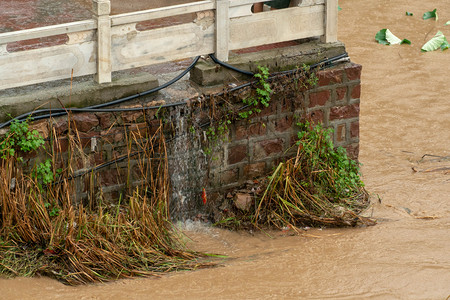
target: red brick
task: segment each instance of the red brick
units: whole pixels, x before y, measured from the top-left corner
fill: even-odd
[[[262,108],[260,113],[254,113],[250,116],[255,117],[260,117],[265,116],[272,115],[276,113],[276,103],[275,103],[272,101],[271,101],[268,107],[266,107]]]
[[[80,114],[76,114],[72,115],[72,121],[76,129],[82,132],[87,132],[99,125],[99,121],[97,117],[93,114],[89,113],[84,113]]]
[[[108,143],[117,143],[124,140],[124,137],[123,130],[115,127],[116,128],[111,128],[110,130],[106,131],[101,131],[101,138],[103,142]]]
[[[336,99],[337,101],[342,100],[345,98],[347,91],[347,87],[339,87],[341,88],[336,88]]]
[[[352,80],[356,80],[360,79],[361,74],[362,66],[357,64],[352,64],[351,66],[346,68],[345,71],[346,71],[347,79],[351,81]]]
[[[359,121],[358,121],[351,123],[350,128],[350,134],[351,138],[355,138],[359,137]]]
[[[230,147],[228,153],[228,164],[234,164],[242,161],[247,157],[248,153],[247,146],[245,145],[235,145],[237,146]]]
[[[353,145],[344,146],[347,152],[347,156],[352,159],[355,160],[357,160],[359,155],[359,144],[351,144]]]
[[[149,124],[150,130],[150,134],[153,135],[157,132],[162,124],[160,120],[154,120],[150,121],[150,126]]]
[[[346,125],[344,124],[340,124],[337,126],[336,135],[336,141],[338,142],[342,142],[346,140]]]
[[[238,169],[230,169],[232,170],[227,170],[221,173],[220,176],[220,181],[222,185],[225,185],[237,182],[238,181],[239,171]]]
[[[357,85],[352,88],[351,97],[352,99],[356,99],[360,98],[361,90],[361,85]]]
[[[275,130],[279,132],[283,132],[291,128],[292,128],[293,121],[293,117],[291,116],[287,116],[275,122]]]
[[[137,137],[145,137],[149,132],[148,126],[147,123],[138,123],[134,124],[131,124],[129,127],[129,133],[132,134]]]
[[[111,169],[109,170],[101,171],[100,174],[100,181],[102,186],[110,186],[118,184],[121,182],[121,176],[122,176],[124,172],[120,172],[116,169]]]
[[[249,179],[252,178],[260,176],[265,174],[265,162],[258,162],[260,163],[249,164],[244,166],[244,177]]]
[[[53,145],[56,152],[63,153],[67,151],[69,147],[69,143],[67,139],[68,138],[63,137],[59,137],[58,139],[54,141]]]
[[[324,123],[324,114],[322,110],[316,110],[309,112],[307,115],[307,121],[308,119],[311,123],[316,124],[320,123]]]
[[[359,108],[359,104],[358,103],[354,104],[345,106],[333,107],[330,110],[329,120],[344,119],[358,117],[360,109]]]
[[[266,134],[267,130],[263,123],[262,122],[258,122],[258,123],[251,124],[247,126],[238,126],[236,129],[236,140],[246,139],[246,138],[254,136],[260,136]]]
[[[322,106],[323,106],[327,103],[330,98],[331,94],[330,90],[326,90],[324,91],[312,93],[309,96],[310,102],[309,107]]]
[[[104,130],[110,128],[113,123],[115,122],[115,118],[112,113],[98,113],[97,116],[98,120],[99,118],[99,123],[100,127]]]
[[[124,122],[129,123],[135,122],[144,115],[143,110],[139,110],[137,111],[123,112],[121,116]],[[130,108],[138,108],[142,106],[140,106],[134,106]]]
[[[67,119],[61,119],[63,120],[59,120],[54,123],[53,126],[55,129],[57,135],[60,135],[64,133],[68,130],[68,123]]]
[[[261,141],[255,145],[255,152],[254,150],[255,155],[254,159],[257,160],[262,159],[272,154],[274,154],[282,152],[283,148],[283,141],[280,139],[273,139],[271,140]]]
[[[332,70],[327,70],[319,71],[317,74],[319,80],[318,81],[318,86],[325,86],[334,84],[338,83],[342,83],[343,74],[343,70],[341,69],[336,69]]]

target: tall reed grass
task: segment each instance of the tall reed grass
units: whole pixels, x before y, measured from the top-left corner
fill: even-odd
[[[83,200],[77,200],[74,180],[71,179],[79,164],[84,164],[88,161],[77,131],[72,129],[68,135],[69,147],[67,157],[63,157],[58,150],[58,138],[54,131],[52,136],[53,144],[47,150],[47,154],[53,162],[66,162],[58,173],[54,165],[52,172],[56,179],[50,182],[45,182],[33,175],[33,171],[25,173],[23,163],[13,155],[0,160],[0,273],[7,275],[20,276],[47,275],[70,285],[137,276],[158,276],[161,272],[207,267],[212,265],[199,259],[205,255],[188,250],[180,239],[170,221],[168,206],[169,186],[167,158],[164,137],[160,129],[153,135],[136,131],[127,132],[125,139],[128,145],[128,157],[133,152],[138,162],[138,172],[141,180],[137,186],[128,181],[128,195],[115,204],[106,204],[96,183],[96,173],[85,174],[86,181],[90,183],[88,198]]]

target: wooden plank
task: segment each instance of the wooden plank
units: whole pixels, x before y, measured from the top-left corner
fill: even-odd
[[[62,24],[48,26],[36,28],[17,31],[2,33],[0,33],[0,44],[4,44],[19,41],[50,36],[78,32],[83,31],[92,30],[97,28],[95,20],[84,20],[86,21],[81,21]]]
[[[140,31],[125,31],[124,34],[119,35],[117,31],[112,36],[112,55],[113,71],[121,70],[171,61],[213,53],[215,49],[215,28],[212,16],[209,21],[204,20],[203,24],[190,23],[139,32]]]
[[[140,22],[155,19],[173,16],[190,13],[200,12],[206,10],[210,10],[215,9],[216,5],[214,1],[207,0],[209,1],[202,1],[159,8],[141,11],[123,14],[115,15],[111,16],[113,26]]]
[[[230,41],[229,46],[230,50],[240,49],[250,47],[293,40],[309,37],[320,36],[324,35],[324,26],[323,22],[325,14],[325,10],[323,5],[316,5],[318,6],[294,7],[255,14],[251,16],[238,18],[230,20]]]
[[[216,5],[217,5],[216,18],[216,49],[215,53],[217,58],[222,61],[228,61],[229,47],[228,45],[230,37],[229,24],[230,20],[229,15],[229,8],[230,0],[217,0]]]
[[[325,30],[324,34],[321,38],[321,41],[327,43],[337,42],[337,33],[338,11],[338,5],[337,0],[326,0],[325,7],[325,11],[326,13],[324,19],[324,26]]]
[[[95,57],[95,41],[90,41],[82,44],[74,45],[60,45],[39,49],[10,53],[6,55],[0,55],[0,72],[1,76],[0,85],[0,90],[10,88],[51,81],[62,79],[70,78],[73,70],[74,77],[93,74],[96,74],[96,62],[91,58]]]

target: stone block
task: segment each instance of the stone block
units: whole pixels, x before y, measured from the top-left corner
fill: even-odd
[[[238,181],[239,173],[239,169],[232,169],[224,171],[220,175],[220,181],[221,185],[226,185],[230,184],[235,183]]]
[[[359,144],[355,143],[357,144],[353,144],[344,146],[342,146],[346,149],[348,157],[352,159],[357,160],[359,155]]]
[[[314,124],[323,123],[325,122],[324,118],[324,114],[323,110],[319,109],[311,111],[307,114],[307,119],[312,123]]]
[[[266,166],[265,162],[259,162],[257,163],[249,164],[244,166],[243,174],[246,179],[249,179],[261,176],[265,174],[265,170]]]
[[[350,125],[350,134],[351,138],[358,138],[359,136],[359,121],[355,121],[357,122],[352,122]]]
[[[359,116],[359,110],[360,112],[359,103],[356,103],[351,105],[334,107],[330,108],[330,112],[329,117],[330,121],[332,120],[341,119],[354,118]]]
[[[234,205],[239,209],[245,211],[249,211],[253,202],[252,196],[249,194],[240,193],[236,193],[235,197],[234,198]]]
[[[335,69],[333,70],[322,70],[318,72],[317,71],[318,81],[318,86],[325,86],[332,85],[338,83],[342,83],[343,79],[343,70],[341,69]]]
[[[99,121],[99,126],[104,130],[110,128],[113,123],[114,125],[115,119],[115,118],[113,114],[111,113],[97,113],[96,115]]]
[[[265,125],[261,122],[257,122],[257,123],[239,126],[236,127],[235,135],[235,139],[238,140],[247,139],[245,138],[256,136],[260,136],[266,134],[267,130]]]
[[[345,68],[346,75],[348,80],[351,81],[355,80],[359,80],[361,75],[362,66],[357,64],[351,63],[353,64],[351,64]]]
[[[273,155],[279,153],[283,151],[283,140],[279,138],[278,139],[274,139],[262,141],[255,144],[254,151],[254,155],[253,160],[255,161],[264,159],[268,156]]]
[[[353,87],[352,86],[351,97],[352,99],[356,99],[360,98],[361,92],[361,85],[359,84],[357,85]]]
[[[77,130],[83,132],[87,132],[93,129],[97,126],[99,125],[99,121],[96,115],[91,113],[83,113],[79,114],[76,114],[72,115],[71,119],[74,125]]]
[[[291,116],[285,116],[285,117],[278,119],[280,120],[275,121],[275,130],[279,132],[283,132],[288,130],[292,128],[293,122],[293,117]]]
[[[247,145],[241,144],[242,145],[237,145],[229,147],[228,154],[228,164],[232,165],[233,164],[238,163],[242,161],[247,158],[248,154],[248,152]]]
[[[256,71],[258,65],[264,66],[268,66],[272,72],[282,70],[293,69],[304,64],[314,64],[328,57],[336,56],[345,53],[345,48],[343,44],[339,42],[335,43],[322,43],[315,41],[310,42],[305,42],[294,46],[272,49],[268,49],[255,52],[235,54],[231,53],[228,62],[235,67],[245,70]],[[248,79],[250,77],[217,65],[210,60],[205,61],[201,61],[191,70],[190,79],[196,83],[203,86],[210,86],[232,82],[242,79]]]
[[[309,103],[309,107],[311,108],[317,106],[325,106],[325,104],[329,101],[331,94],[330,90],[325,90],[323,91],[310,93],[309,98],[310,102]]]
[[[340,88],[336,88],[336,101],[344,100],[347,93],[347,87],[338,87]]]

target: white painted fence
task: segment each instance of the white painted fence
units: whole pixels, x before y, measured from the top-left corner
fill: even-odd
[[[0,34],[0,90],[61,79],[70,78],[72,73],[74,77],[94,74],[97,83],[107,83],[111,81],[111,72],[213,53],[221,60],[227,61],[229,51],[249,47],[310,37],[321,36],[324,42],[335,42],[337,38],[337,0],[296,0],[300,3],[295,7],[252,14],[251,5],[262,0],[208,0],[117,15],[110,15],[110,0],[93,0],[94,19]],[[67,34],[69,38],[66,44],[37,49],[14,52],[7,52],[7,43],[56,35]],[[195,12],[196,17],[193,22],[184,24],[142,31],[135,29],[138,22]]]

